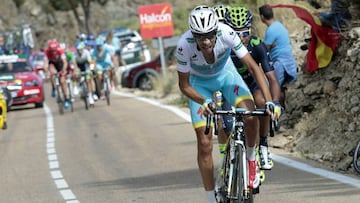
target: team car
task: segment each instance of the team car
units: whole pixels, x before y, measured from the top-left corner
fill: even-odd
[[[140,90],[149,91],[154,89],[154,83],[153,79],[159,78],[162,73],[160,54],[152,60],[148,62],[139,64],[133,66],[129,65],[127,69],[123,69],[121,77],[122,87],[133,88],[139,88]],[[166,66],[167,67],[175,63],[175,59],[174,54],[177,47],[167,47],[164,51],[164,55]]]
[[[43,81],[40,75],[38,75],[29,62],[26,56],[18,55],[0,55],[0,81],[6,81],[6,88],[10,91],[12,99],[12,106],[30,104],[35,104],[35,108],[42,108],[44,101],[44,94]]]

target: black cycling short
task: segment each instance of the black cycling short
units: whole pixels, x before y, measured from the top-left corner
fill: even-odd
[[[62,61],[58,61],[54,62],[55,61],[49,61],[49,65],[53,64],[55,67],[57,71],[57,72],[61,72],[63,69],[63,62]]]

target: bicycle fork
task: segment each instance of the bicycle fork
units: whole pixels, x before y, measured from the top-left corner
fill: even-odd
[[[246,149],[243,141],[241,140],[231,140],[230,147],[230,159],[229,176],[229,180],[227,190],[227,196],[231,199],[238,199],[244,197],[248,197],[250,193],[250,191],[248,188],[248,174],[246,154]],[[233,195],[231,190],[232,190],[233,188],[237,188],[236,197],[234,193]],[[242,178],[244,179],[238,179],[236,180],[234,179],[240,176],[244,177]],[[242,182],[238,182],[238,180],[243,180]],[[237,168],[241,166],[241,169]],[[240,174],[235,174],[235,173],[239,173]],[[235,156],[240,156],[238,157]]]

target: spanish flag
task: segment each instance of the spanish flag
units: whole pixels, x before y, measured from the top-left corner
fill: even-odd
[[[330,27],[324,26],[322,25],[320,20],[317,16],[313,16],[305,7],[294,5],[279,4],[275,5],[270,5],[271,8],[291,8],[295,13],[297,17],[301,19],[307,23],[311,26],[311,39],[309,47],[306,62],[307,60],[306,67],[307,72],[314,72],[319,68],[323,68],[327,66],[331,61],[333,54],[333,52],[337,46],[340,40],[340,34]]]

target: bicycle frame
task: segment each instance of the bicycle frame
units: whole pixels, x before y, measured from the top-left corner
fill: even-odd
[[[222,194],[225,199],[224,202],[234,201],[237,202],[252,202],[252,198],[253,192],[248,186],[248,172],[246,154],[246,148],[244,123],[243,116],[268,116],[267,112],[263,109],[257,109],[254,111],[249,111],[245,109],[241,108],[237,108],[234,110],[221,110],[215,109],[213,112],[216,119],[218,117],[215,115],[231,115],[235,117],[234,125],[234,129],[229,138],[225,155],[222,165],[224,170],[223,175],[223,181],[224,185],[220,189]],[[211,117],[208,116],[206,126],[205,133],[208,134],[210,126]]]

